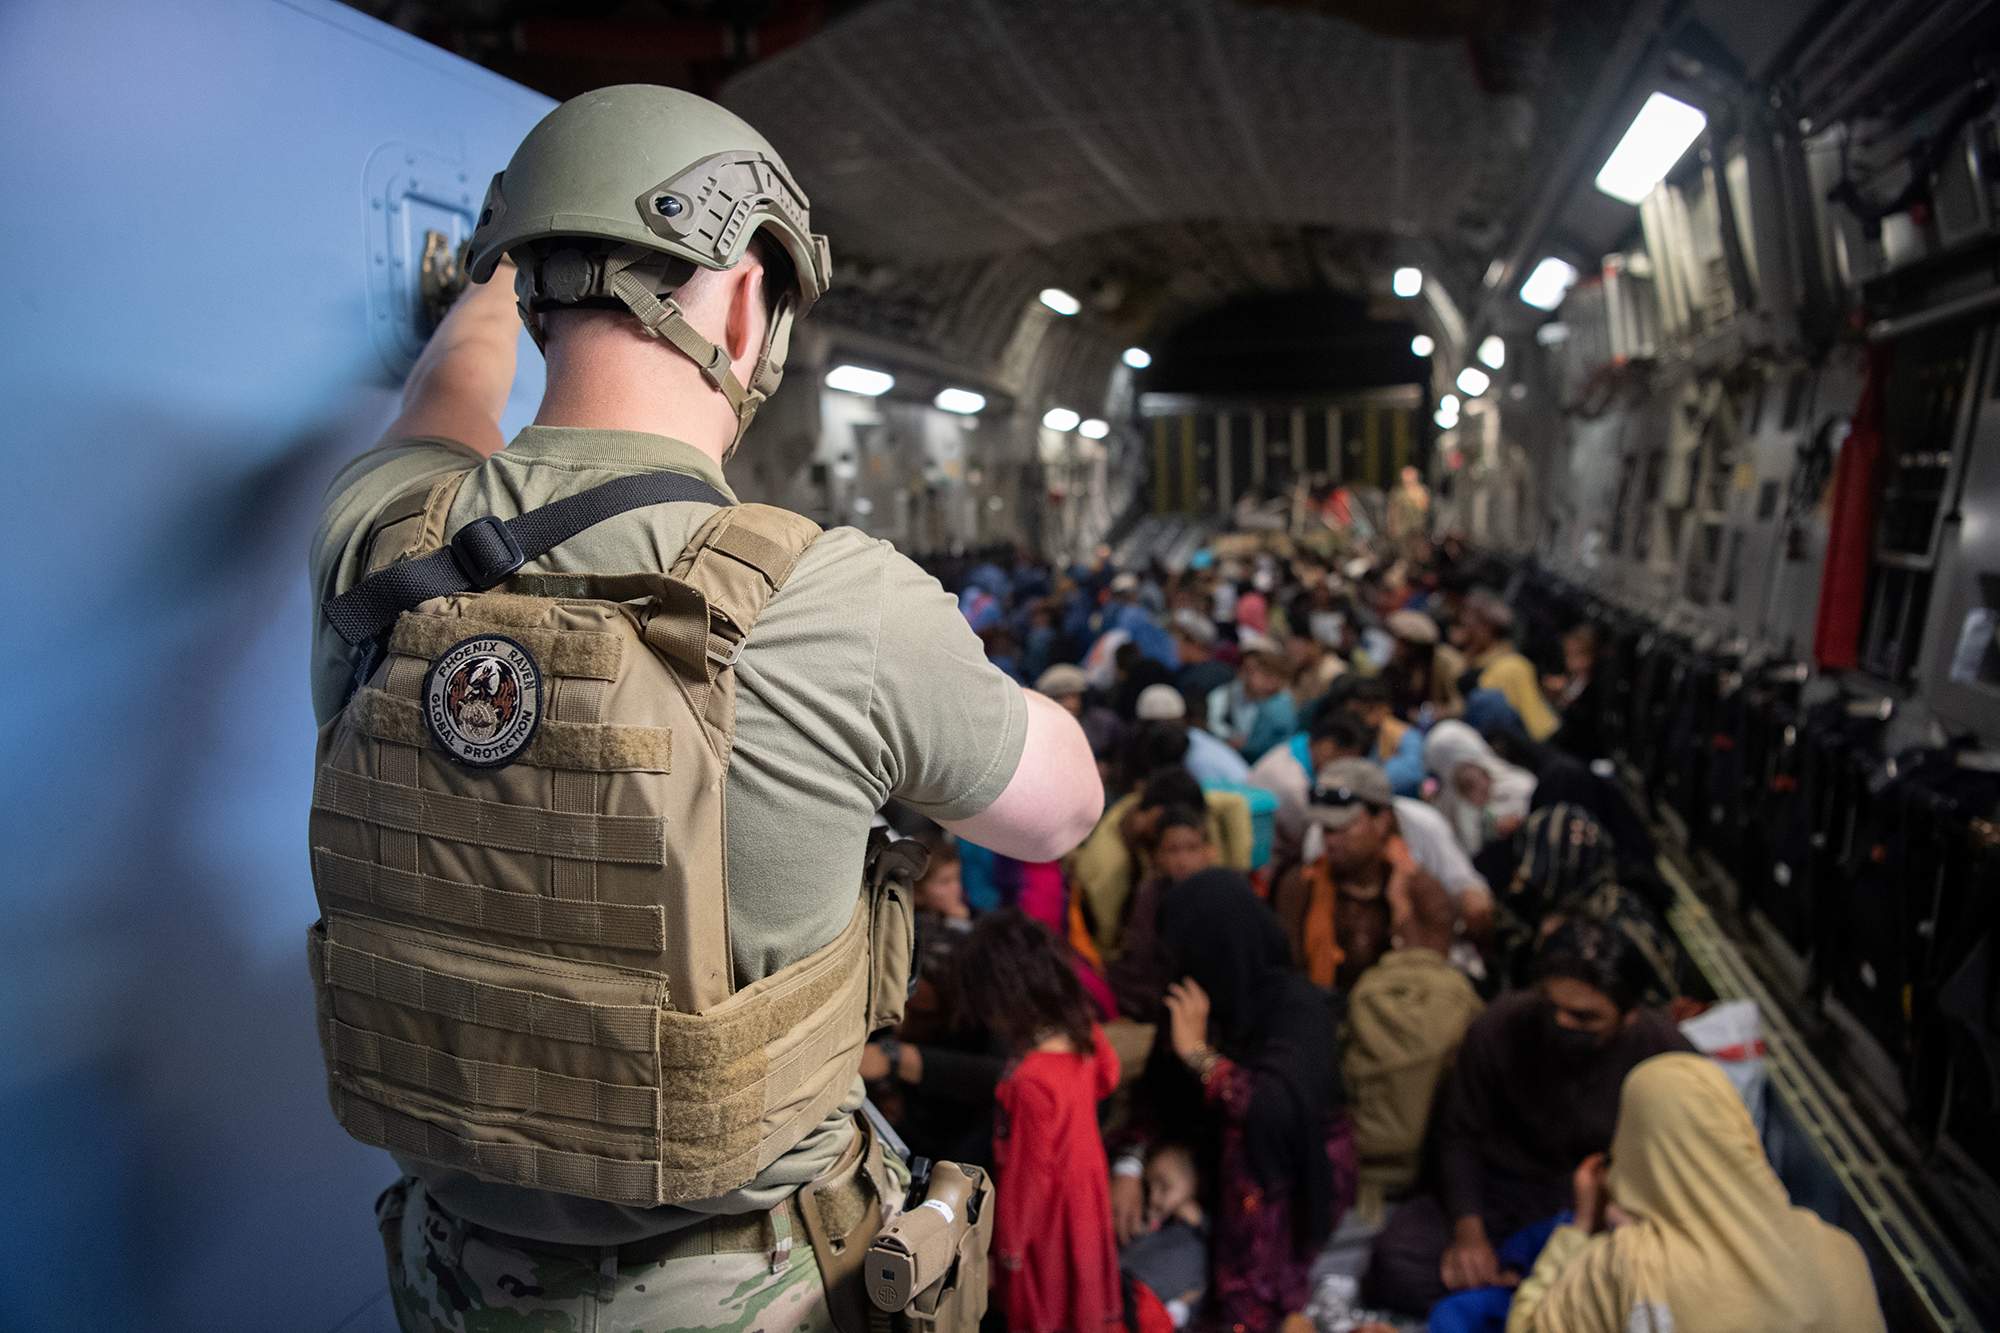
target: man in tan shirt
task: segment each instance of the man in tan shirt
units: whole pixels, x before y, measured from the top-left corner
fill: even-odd
[[[937,582],[887,544],[839,527],[814,540],[757,622],[736,666],[735,748],[726,772],[728,903],[735,977],[745,987],[827,946],[852,917],[871,817],[892,797],[979,844],[1027,861],[1052,861],[1084,840],[1102,808],[1102,788],[1083,732],[1064,708],[1020,688],[986,660],[980,643]],[[377,447],[347,466],[332,484],[310,558],[315,601],[314,712],[323,725],[342,707],[356,656],[317,611],[363,576],[371,533],[389,503],[429,478],[471,468],[450,509],[446,536],[482,515],[507,519],[622,476],[665,471],[697,477],[734,502],[721,466],[739,436],[739,411],[679,346],[648,335],[631,312],[601,307],[535,312],[545,344],[548,386],[535,422],[508,443],[497,424],[513,381],[518,322],[512,262],[502,262],[492,281],[467,289],[432,338],[405,385],[401,413]],[[613,1302],[626,1326],[725,1327],[749,1318],[768,1332],[827,1324],[812,1248],[769,1243],[725,1261],[720,1225],[769,1231],[789,1198],[843,1157],[863,1095],[860,1079],[823,1125],[741,1187],[717,1198],[648,1209],[488,1180],[402,1152],[404,1178],[377,1207],[391,1249],[391,1283],[405,1327],[467,1328],[469,1315],[502,1313],[523,1328],[568,1309],[545,1275],[567,1264],[597,1274],[580,1300]],[[776,306],[765,285],[780,257],[757,238],[731,268],[695,267],[672,295],[690,326],[721,350],[740,384],[756,383]],[[668,570],[712,505],[683,501],[633,510],[595,525],[523,567],[527,572],[606,573]],[[648,108],[756,133],[701,99],[663,89],[610,89],[581,98],[644,97]]]
[[[1478,672],[1474,688],[1500,690],[1518,713],[1532,740],[1545,741],[1557,728],[1560,722],[1541,694],[1539,676],[1532,664],[1516,650],[1507,635],[1513,626],[1513,615],[1507,606],[1488,593],[1478,592],[1468,597],[1454,635],[1471,671]]]

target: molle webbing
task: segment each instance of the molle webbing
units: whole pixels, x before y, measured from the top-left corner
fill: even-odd
[[[737,990],[729,946],[723,793],[734,732],[734,667],[762,612],[820,530],[805,518],[761,506],[723,506],[705,516],[669,571],[606,575],[518,573],[481,593],[442,573],[450,494],[434,485],[392,507],[370,596],[350,599],[335,622],[381,628],[385,652],[323,739],[312,814],[313,871],[323,915],[310,951],[330,1096],[340,1122],[358,1139],[501,1182],[643,1207],[706,1199],[746,1184],[823,1122],[850,1092],[880,990],[904,996],[902,966],[879,957],[887,889],[872,880],[841,935],[807,958]],[[502,769],[461,768],[431,737],[420,699],[427,664],[478,635],[505,635],[533,657],[547,685],[535,737]],[[525,550],[639,500],[721,499],[685,478],[612,483],[507,522]],[[477,570],[494,566],[479,549],[459,553]],[[406,599],[422,588],[443,589],[417,607]]]
[[[619,1085],[519,1066],[457,1058],[439,1051],[335,1022],[331,1026],[335,1059],[346,1069],[475,1106],[648,1130],[654,1129],[659,1113],[659,1096],[655,1088]]]
[[[531,1143],[492,1141],[460,1136],[442,1126],[335,1087],[331,1092],[338,1120],[354,1138],[372,1145],[466,1171],[483,1178],[638,1206],[655,1206],[659,1200],[661,1169],[657,1161],[615,1159],[548,1148]]]
[[[385,958],[316,935],[312,970],[321,987],[322,1040],[332,1068],[331,1093],[344,1127],[366,1142],[519,1184],[577,1193],[579,1180],[592,1181],[593,1196],[637,1205],[710,1197],[742,1184],[817,1127],[848,1092],[864,1030],[862,995],[867,983],[868,911],[859,903],[847,929],[823,950],[728,999],[713,1015],[678,1014],[653,1006],[592,1004],[517,991]],[[438,1014],[459,1022],[545,1040],[657,1057],[658,1086],[608,1083],[520,1064],[468,1059],[346,1022],[339,1016],[345,996],[388,1003],[394,1013]],[[485,1134],[655,1150],[652,1161],[621,1160],[520,1141],[489,1142]],[[465,1107],[452,1129],[432,1122],[439,1103]],[[591,1124],[626,1133],[592,1134]]]
[[[382,957],[329,940],[324,942],[323,976],[331,989],[462,1022],[548,1040],[578,1043],[613,1050],[648,1053],[656,1049],[658,1008],[590,1003],[497,985]]]
[[[671,771],[671,731],[667,729],[565,721],[543,720],[533,739],[514,762],[534,767],[605,772],[637,771],[666,773]],[[421,709],[416,700],[400,698],[370,686],[362,686],[347,706],[356,730],[374,738],[422,748],[432,743]]]
[[[526,648],[549,675],[609,680],[617,680],[622,665],[624,641],[614,634],[555,630],[510,623],[511,617],[491,613],[504,608],[481,606],[486,616],[449,618],[406,614],[399,619],[391,636],[390,652],[428,659],[435,658],[464,638],[484,634],[499,634],[513,639]],[[538,599],[500,597],[495,600],[530,603],[539,621],[546,613],[546,603]]]
[[[483,847],[583,860],[657,866],[664,864],[665,820],[660,818],[551,811],[409,787],[322,765],[315,788],[313,809],[397,830]]]
[[[349,912],[385,911],[427,918],[435,922],[517,937],[654,953],[665,948],[664,910],[660,906],[570,901],[534,894],[510,892],[393,868],[339,854],[323,847],[312,850],[315,879],[322,895]]]

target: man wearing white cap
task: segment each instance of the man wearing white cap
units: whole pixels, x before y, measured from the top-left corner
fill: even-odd
[[[1202,728],[1188,723],[1184,696],[1173,685],[1155,684],[1147,687],[1139,694],[1135,708],[1136,717],[1142,722],[1153,721],[1172,725],[1184,731],[1189,743],[1183,764],[1200,782],[1246,783],[1250,766],[1234,749],[1212,736]]]

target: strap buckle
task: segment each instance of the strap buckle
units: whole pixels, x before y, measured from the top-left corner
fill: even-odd
[[[734,642],[732,651],[726,656],[718,652],[712,647],[707,649],[707,656],[714,661],[725,667],[733,667],[741,660],[747,640],[747,636]],[[718,634],[711,637],[720,637]]]
[[[483,590],[495,586],[524,565],[527,559],[518,539],[506,523],[489,514],[469,522],[453,537],[450,547],[454,563],[473,588]]]

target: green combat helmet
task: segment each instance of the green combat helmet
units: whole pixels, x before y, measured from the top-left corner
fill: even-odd
[[[809,231],[809,202],[766,139],[733,113],[691,93],[650,85],[623,85],[590,91],[555,108],[528,134],[502,173],[493,178],[466,251],[471,279],[486,282],[505,254],[517,264],[516,289],[523,321],[539,346],[544,340],[539,314],[557,308],[628,308],[651,336],[664,339],[692,359],[737,413],[739,443],[760,405],[779,387],[793,319],[804,313],[829,286],[830,262],[826,239]],[[689,325],[672,296],[699,266],[719,271],[736,265],[759,229],[767,229],[790,261],[791,275],[767,274],[768,283],[785,282],[748,387],[737,381],[725,352]]]

